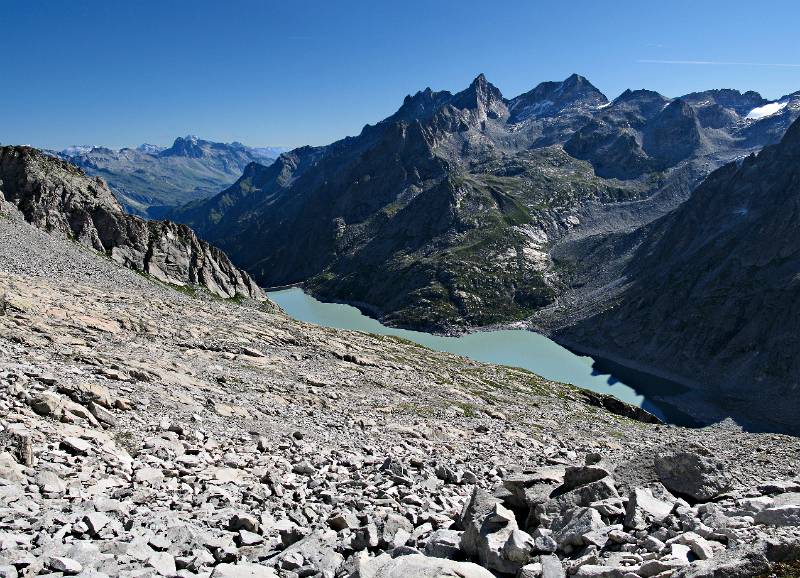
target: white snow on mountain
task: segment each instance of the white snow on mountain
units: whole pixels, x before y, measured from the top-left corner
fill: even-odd
[[[745,119],[758,120],[770,116],[779,112],[787,106],[788,102],[774,102],[755,108],[748,113]]]

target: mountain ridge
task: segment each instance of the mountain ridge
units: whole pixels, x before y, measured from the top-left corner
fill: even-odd
[[[596,226],[608,228],[638,226],[663,215],[685,199],[692,187],[715,168],[769,142],[800,112],[800,98],[771,117],[754,120],[740,117],[746,103],[764,105],[754,94],[728,91],[673,100],[648,90],[627,90],[611,102],[585,78],[573,74],[562,82],[543,84],[509,101],[481,73],[461,92],[424,90],[407,96],[394,114],[352,136],[323,147],[304,147],[278,157],[278,171],[249,166],[247,176],[216,196],[168,212],[169,218],[192,225],[201,235],[222,247],[265,287],[302,283],[319,298],[362,303],[381,313],[383,322],[414,328],[448,330],[520,320],[552,302],[563,289],[560,270],[549,254],[561,239]],[[732,121],[723,129],[709,127],[699,112],[713,99]],[[548,104],[537,114],[529,107],[552,102],[556,95],[564,97],[555,105]]]
[[[72,147],[51,153],[78,166],[88,173],[105,179],[127,211],[140,216],[157,218],[163,216],[168,207],[178,205],[215,194],[235,181],[248,163],[256,161],[266,164],[271,163],[281,150],[273,147],[251,148],[238,142],[220,143],[204,140],[192,135],[177,137],[169,148],[145,143],[135,148],[126,147],[116,150],[99,146]]]
[[[591,307],[581,319],[564,321],[553,333],[555,338],[620,359],[669,371],[672,376],[721,401],[745,421],[798,434],[795,417],[800,407],[800,367],[793,353],[799,349],[800,310],[796,308],[800,294],[795,271],[800,267],[800,246],[796,241],[796,224],[800,218],[800,121],[795,121],[778,144],[765,147],[762,151],[717,169],[675,210],[638,231],[607,244],[612,255],[617,247],[634,247],[621,252],[620,274],[610,282],[619,288],[607,302]],[[602,287],[592,286],[586,293],[603,294]]]

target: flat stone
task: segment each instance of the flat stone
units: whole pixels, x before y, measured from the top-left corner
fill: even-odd
[[[83,569],[83,566],[77,561],[71,558],[55,556],[51,556],[46,559],[46,567],[55,572],[61,572],[68,575],[72,575],[80,573]]]
[[[88,455],[92,448],[91,444],[87,441],[73,436],[67,436],[61,442],[61,447],[70,453],[78,455]]]
[[[755,516],[755,523],[772,526],[800,526],[800,505],[791,505],[784,505],[767,508],[759,512]]]
[[[222,563],[215,566],[210,578],[277,578],[278,576],[273,569],[262,565],[251,563],[241,562],[237,564]]]

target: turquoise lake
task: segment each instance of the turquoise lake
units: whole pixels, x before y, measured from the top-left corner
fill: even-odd
[[[544,336],[527,330],[502,330],[478,332],[456,337],[435,335],[423,332],[388,327],[365,315],[355,307],[342,304],[322,302],[305,293],[299,287],[269,292],[268,296],[295,319],[327,327],[402,337],[435,350],[461,355],[478,361],[520,367],[552,380],[571,384],[602,393],[612,395],[626,402],[644,408],[666,421],[688,425],[689,419],[669,404],[652,399],[645,393],[655,387],[660,400],[683,391],[680,386],[621,368],[627,379],[613,373],[604,373],[603,364],[590,357],[577,355]]]

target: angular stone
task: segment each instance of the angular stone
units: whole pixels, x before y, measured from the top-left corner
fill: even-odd
[[[77,561],[71,558],[55,556],[51,556],[46,559],[46,567],[55,572],[61,572],[67,575],[74,575],[79,573],[83,570],[83,566]]]
[[[44,392],[33,398],[29,403],[30,407],[38,414],[43,416],[52,417],[58,419],[63,415],[65,399],[61,396],[55,393],[49,392]]]
[[[96,535],[112,520],[105,514],[100,512],[90,512],[82,519],[87,525],[91,534]]]
[[[68,436],[61,441],[61,447],[68,452],[77,455],[88,455],[92,448],[91,444],[87,441],[76,437]]]
[[[277,578],[278,576],[273,569],[262,565],[251,563],[242,562],[235,564],[224,563],[215,566],[210,578]]]
[[[724,463],[714,458],[706,451],[699,448],[693,451],[680,451],[668,452],[657,455],[654,460],[655,468],[660,480],[666,488],[678,494],[700,501],[707,501],[728,490],[731,485],[731,481],[725,470]]]
[[[148,565],[154,569],[162,576],[175,576],[177,571],[174,557],[170,554],[166,552],[157,552],[150,556],[147,561]]]
[[[545,555],[540,557],[540,561],[542,568],[542,578],[566,578],[566,572],[559,558],[555,554]]]
[[[382,543],[390,549],[402,546],[404,546],[410,537],[414,527],[412,523],[404,517],[394,513],[389,513],[384,523],[381,537]]]
[[[96,402],[90,402],[88,405],[88,409],[99,422],[111,426],[117,426],[117,418],[110,410]]]
[[[511,533],[503,547],[503,557],[507,560],[521,567],[529,563],[535,550],[535,543],[533,537],[526,532],[515,528]]]
[[[800,526],[800,505],[789,504],[791,505],[783,505],[767,508],[757,513],[755,517],[755,523],[772,526]]]
[[[555,519],[551,527],[553,531],[553,536],[561,549],[567,546],[581,546],[588,543],[584,537],[584,535],[604,527],[605,525],[602,520],[600,514],[592,508],[584,507],[578,507],[566,511],[560,517]]]
[[[229,522],[229,529],[234,531],[241,530],[245,530],[250,532],[257,533],[259,529],[259,522],[257,518],[249,514],[243,513],[234,513]]]
[[[448,529],[440,529],[432,533],[428,538],[425,547],[425,554],[432,557],[449,559],[453,559],[459,557],[462,532]]]
[[[631,529],[646,529],[652,521],[657,523],[662,521],[669,516],[675,504],[656,498],[653,493],[649,488],[642,488],[636,487],[633,491],[629,498],[626,508],[626,515],[624,523],[625,527]]]
[[[333,529],[337,531],[348,529],[356,529],[360,524],[356,516],[351,512],[342,512],[332,515],[328,520],[328,525]]]
[[[714,555],[714,551],[709,541],[694,532],[687,532],[678,537],[679,542],[689,547],[697,558],[701,560],[706,560],[712,558]]]
[[[594,465],[572,466],[566,468],[564,477],[563,488],[568,491],[576,488],[602,479],[610,475],[609,469],[599,464]]]
[[[359,568],[358,578],[441,578],[450,576],[462,578],[494,578],[493,574],[487,570],[475,564],[468,562],[457,562],[440,558],[433,558],[417,554],[401,556],[393,559],[385,554],[376,558],[365,561]]]
[[[164,479],[164,474],[161,468],[145,467],[137,470],[134,475],[134,480],[137,482],[148,483],[152,483],[160,481]]]

